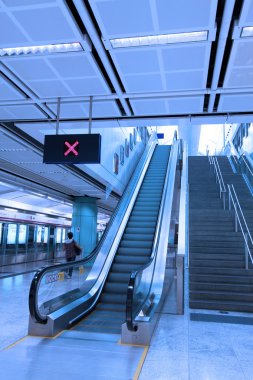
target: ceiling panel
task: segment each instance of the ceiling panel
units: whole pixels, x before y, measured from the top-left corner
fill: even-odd
[[[186,31],[194,31],[202,29],[207,29],[214,26],[214,22],[217,5],[217,0],[209,1],[211,0],[190,0],[180,0],[176,1],[160,0],[149,1],[143,0],[127,0],[122,1],[114,0],[90,0],[89,2],[94,12],[99,23],[104,37],[108,36],[114,38],[125,36],[131,37],[134,36],[151,35],[161,33],[168,33]]]
[[[172,114],[179,114],[190,113],[188,114],[200,113],[203,111],[204,101],[204,96],[197,96],[193,97],[184,97],[172,98],[168,99],[169,109],[169,113]]]
[[[161,77],[160,73],[156,73],[158,74],[150,74],[136,75],[126,76],[122,75],[122,80],[124,84],[126,91],[134,93],[139,92],[158,92],[166,90],[164,82]]]
[[[60,54],[53,56],[47,56],[47,60],[51,66],[57,73],[61,78],[82,78],[91,77],[95,78],[98,73],[91,61],[90,61],[88,56],[83,53],[74,53],[70,55],[66,54]]]
[[[22,4],[21,1],[19,0],[1,0],[2,3],[7,6],[11,8],[14,7],[19,7],[22,5],[22,7],[39,5],[43,5],[53,3],[55,3],[55,0],[22,0]]]
[[[248,93],[249,94],[245,94],[221,95],[220,97],[218,109],[218,112],[241,112],[251,110],[249,109],[253,110],[253,95]]]
[[[72,95],[87,95],[104,94],[109,93],[109,89],[94,60],[89,53],[73,53],[71,54],[61,53],[60,56],[33,56],[5,59],[5,65],[15,73],[22,81],[26,81],[30,88],[38,95],[42,97],[60,97]]]
[[[45,119],[46,115],[39,109],[36,106],[32,105],[15,105],[11,106],[0,106],[0,117],[4,120],[10,120],[23,119],[27,120],[37,118],[41,119]]]
[[[165,99],[142,99],[144,100],[136,99],[131,99],[130,101],[136,115],[151,115],[156,114],[161,115],[166,114],[199,113],[203,111],[204,97],[202,96],[197,96],[195,97],[181,97]]]
[[[247,39],[246,38],[233,41],[233,45],[224,82],[224,88],[231,88],[246,87],[253,86],[253,40],[250,38]]]
[[[75,42],[76,36],[62,12],[60,8],[56,6],[47,6],[49,7],[32,9],[27,8],[22,10],[13,10],[12,14],[18,24],[22,25],[22,29],[37,42],[42,42],[47,41],[47,43],[55,43],[58,41],[70,41]]]
[[[206,30],[214,26],[214,21],[215,13],[217,5],[217,0],[212,1],[208,0],[190,0],[180,0],[168,2],[167,0],[156,0],[158,25],[160,31],[166,33],[186,31]]]
[[[47,59],[42,56],[27,56],[25,57],[11,57],[5,60],[5,65],[10,69],[24,81],[31,81],[39,79],[42,80],[48,80],[57,79],[57,75],[47,63]]]
[[[0,12],[0,21],[1,29],[5,31],[4,33],[0,33],[0,45],[3,47],[10,46],[13,44],[20,44],[23,42],[28,42],[29,40],[22,31],[15,23],[9,15],[1,12],[1,9]]]
[[[166,73],[165,78],[166,76],[166,90],[174,91],[177,90],[190,90],[201,89],[205,88],[206,83],[206,79],[207,79],[202,70],[197,70],[199,71],[178,72],[170,73]]]
[[[100,25],[104,35],[105,30],[107,35],[120,37],[125,35],[130,36],[138,34],[139,35],[146,35],[150,33],[153,34],[154,28],[151,10],[149,3],[145,0],[133,0],[121,1],[115,0],[103,1],[97,0],[99,1],[89,1],[94,11],[96,11],[96,15],[99,19]]]
[[[207,75],[208,71],[208,64],[210,53],[211,43],[194,43],[190,44],[179,44],[177,47],[173,46],[130,48],[130,50],[126,48],[110,51],[119,73],[121,74],[122,81],[127,91],[132,92],[151,92],[156,91],[201,89],[206,88]],[[185,57],[190,57],[186,61]]]
[[[252,26],[253,24],[253,5],[252,1],[244,1],[243,4],[242,10],[240,16],[239,22],[239,26]]]
[[[60,108],[60,117],[65,118],[87,118],[89,115],[89,102],[85,101],[83,104],[79,102],[77,103],[61,103]],[[92,117],[101,117],[108,116],[106,117],[115,116],[119,116],[121,115],[118,107],[115,101],[107,101],[105,102],[101,101],[97,101],[92,103]],[[48,106],[57,114],[57,104],[48,103]]]
[[[159,99],[130,99],[130,102],[136,116],[137,115],[142,115],[167,114],[169,110],[168,109],[168,105],[166,101],[167,100]]]
[[[83,104],[77,103],[62,103],[60,106],[60,117],[63,118],[67,118],[72,117],[81,118],[89,116]],[[48,106],[53,110],[56,115],[57,113],[57,105],[55,102],[54,104],[48,103]]]
[[[24,95],[10,82],[6,79],[0,75],[0,101],[3,100],[9,100],[20,99],[24,99]]]
[[[207,47],[206,43],[193,43],[189,44],[181,44],[174,46],[161,47],[161,51],[163,59],[164,69],[166,72],[175,71],[203,70],[208,62],[209,58],[209,49],[207,52]],[[187,57],[187,59],[184,58]]]

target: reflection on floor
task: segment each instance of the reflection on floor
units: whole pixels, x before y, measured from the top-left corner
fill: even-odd
[[[1,296],[0,309],[1,318],[0,335],[0,378],[26,380],[42,380],[53,376],[57,378],[70,376],[79,379],[91,380],[96,379],[119,380],[124,379],[155,380],[253,380],[253,326],[236,323],[229,323],[224,319],[207,317],[202,319],[216,320],[216,322],[201,321],[201,316],[192,317],[192,313],[222,315],[218,313],[188,309],[187,269],[185,280],[185,315],[175,315],[175,278],[170,286],[160,316],[151,344],[149,348],[125,346],[119,343],[119,335],[115,334],[94,335],[87,333],[80,335],[80,331],[71,330],[65,332],[55,339],[47,339],[28,337],[12,347],[6,348],[27,335],[28,315],[28,292],[33,273],[0,279],[0,292]],[[247,314],[235,313],[227,313],[228,316],[238,316],[237,320],[245,316],[251,317]]]
[[[58,263],[65,262],[65,260],[60,258],[61,259],[55,260],[49,260],[45,261],[45,260],[35,262],[21,263],[20,264],[8,265],[0,266],[0,278],[4,278],[12,276],[34,272],[39,268],[41,267],[53,265]]]

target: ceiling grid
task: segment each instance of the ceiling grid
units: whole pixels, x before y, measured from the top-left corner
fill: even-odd
[[[253,37],[243,37],[244,28],[253,26],[253,0],[238,1],[234,0],[179,0],[175,1],[161,0],[22,0],[0,0],[0,20],[2,32],[0,36],[0,116],[2,149],[0,153],[2,171],[19,167],[23,177],[28,172],[35,181],[50,185],[52,191],[60,191],[66,172],[57,166],[47,169],[42,162],[42,149],[45,134],[55,134],[56,126],[57,102],[61,97],[60,134],[87,128],[89,121],[89,103],[91,95],[93,100],[93,128],[105,128],[153,125],[173,125],[187,120],[197,124],[208,123],[238,122],[252,120],[253,82]],[[111,210],[116,206],[118,196],[105,198],[106,184],[92,184],[83,166],[65,169],[73,180],[73,187],[64,190],[69,197],[83,194],[100,198],[100,204]],[[29,136],[31,148],[23,151],[22,142],[23,135]],[[8,123],[12,123],[15,136],[20,132],[20,141],[12,138]],[[78,44],[71,51],[57,52],[68,47],[64,44]],[[221,9],[219,16],[222,20],[216,21],[217,9]],[[33,149],[35,140],[40,150]],[[230,45],[229,57],[225,48]],[[218,83],[219,76],[225,79]],[[14,156],[11,149],[17,149]],[[213,72],[213,81],[209,80]],[[9,133],[4,135],[5,128]],[[213,54],[217,44],[217,52]]]

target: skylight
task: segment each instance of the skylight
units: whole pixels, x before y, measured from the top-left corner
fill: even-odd
[[[34,55],[38,55],[51,54],[69,52],[83,51],[83,49],[80,43],[76,42],[74,43],[64,43],[60,44],[42,45],[32,46],[16,47],[4,48],[0,48],[0,56],[13,56]]]
[[[208,31],[201,31],[197,32],[181,33],[172,34],[154,35],[150,36],[134,37],[127,38],[111,39],[110,41],[113,48],[117,48],[136,47],[143,46],[160,45],[178,43],[193,42],[202,41],[206,41],[208,36]]]
[[[253,37],[253,27],[251,26],[247,27],[243,27],[241,35],[241,37]]]

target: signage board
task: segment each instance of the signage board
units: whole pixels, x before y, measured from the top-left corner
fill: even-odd
[[[44,151],[43,162],[47,164],[95,164],[100,163],[101,155],[101,134],[73,134],[71,135],[46,135],[44,143]]]

